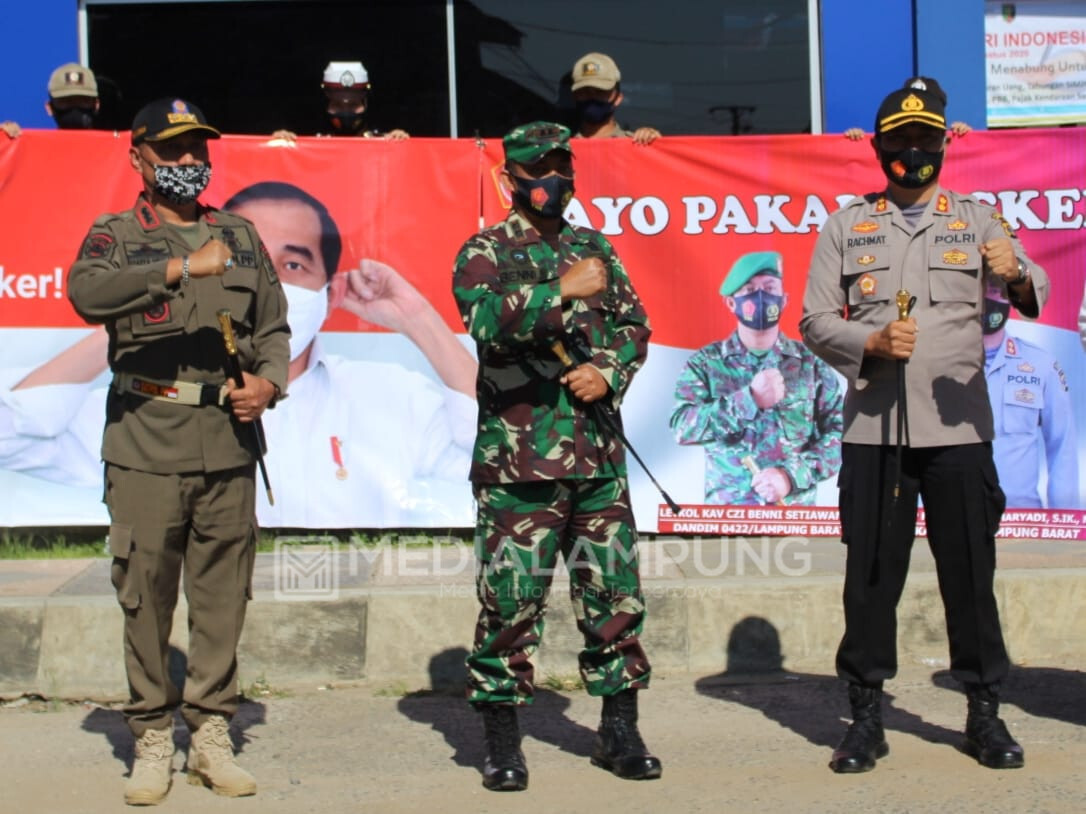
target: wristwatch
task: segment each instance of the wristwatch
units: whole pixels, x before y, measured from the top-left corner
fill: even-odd
[[[1022,260],[1016,258],[1017,262],[1018,275],[1016,279],[1010,281],[1010,284],[1017,285],[1026,282],[1030,277],[1030,273],[1028,268]]]

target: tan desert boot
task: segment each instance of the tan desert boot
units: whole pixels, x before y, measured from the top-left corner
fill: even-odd
[[[255,794],[257,789],[255,778],[236,763],[229,733],[229,724],[224,717],[216,715],[211,717],[191,735],[191,745],[187,762],[188,782],[195,785],[205,784],[217,794],[229,797],[249,796]]]
[[[148,729],[135,742],[135,759],[130,776],[125,787],[125,802],[129,805],[156,805],[164,801],[171,785],[172,759],[174,750],[172,726],[162,729]]]

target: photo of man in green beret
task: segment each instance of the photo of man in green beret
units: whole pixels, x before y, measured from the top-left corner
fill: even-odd
[[[800,342],[781,335],[779,321],[788,297],[783,288],[783,259],[777,251],[760,251],[741,255],[734,263],[719,289],[725,308],[736,316],[737,328],[727,339],[709,344],[690,356],[676,383],[676,404],[669,422],[675,438],[682,445],[702,445],[705,450],[705,503],[736,505],[767,504],[814,504],[818,483],[835,476],[840,467],[842,393],[837,375]]]

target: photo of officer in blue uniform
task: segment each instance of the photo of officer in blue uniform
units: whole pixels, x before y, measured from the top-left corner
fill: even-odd
[[[1046,350],[1006,331],[1010,305],[1002,286],[989,284],[985,294],[983,325],[986,378],[995,425],[994,458],[1008,508],[1077,508],[1080,503],[1076,436],[1072,401],[1064,371],[1057,360]],[[1042,467],[1047,469],[1047,489],[1044,498],[1040,492]]]

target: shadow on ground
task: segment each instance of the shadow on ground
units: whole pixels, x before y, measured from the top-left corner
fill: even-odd
[[[442,736],[453,752],[450,758],[456,765],[481,769],[484,757],[482,724],[478,714],[463,698],[467,674],[464,662],[467,652],[464,648],[451,648],[436,655],[431,659],[429,671],[432,690],[409,694],[398,702],[398,711],[411,720],[426,724]],[[564,694],[537,687],[534,704],[519,709],[519,721],[522,735],[552,745],[565,752],[582,757],[590,757],[596,732],[571,719],[566,713],[571,703]]]
[[[695,681],[695,689],[705,696],[755,709],[780,726],[793,732],[814,745],[832,750],[844,735],[850,715],[845,684],[834,675],[799,673],[783,669],[784,658],[781,652],[779,633],[769,621],[760,617],[747,617],[735,625],[729,637],[726,670],[719,674]],[[928,742],[956,747],[962,737],[959,732],[929,722],[909,711],[896,706],[894,695],[888,692],[884,694],[883,717],[885,729],[912,734]]]
[[[1007,677],[1002,683],[1000,695],[1001,703],[1015,705],[1028,714],[1037,717],[1049,718],[1082,727],[1086,726],[1086,672],[1054,668],[1030,667],[1012,667]],[[944,689],[961,691],[960,685],[946,670],[933,673],[932,681],[934,685]]]
[[[109,709],[99,707],[90,711],[82,721],[81,728],[85,731],[104,736],[110,745],[114,757],[125,766],[125,774],[133,761],[134,738],[120,709]],[[240,754],[255,737],[250,731],[253,727],[263,725],[266,721],[266,707],[263,703],[244,699],[231,722],[231,733],[236,751]],[[183,689],[187,661],[184,653],[178,649],[170,647],[169,671],[172,682]],[[190,734],[178,711],[174,717],[174,741],[178,751],[187,752],[190,742]]]

